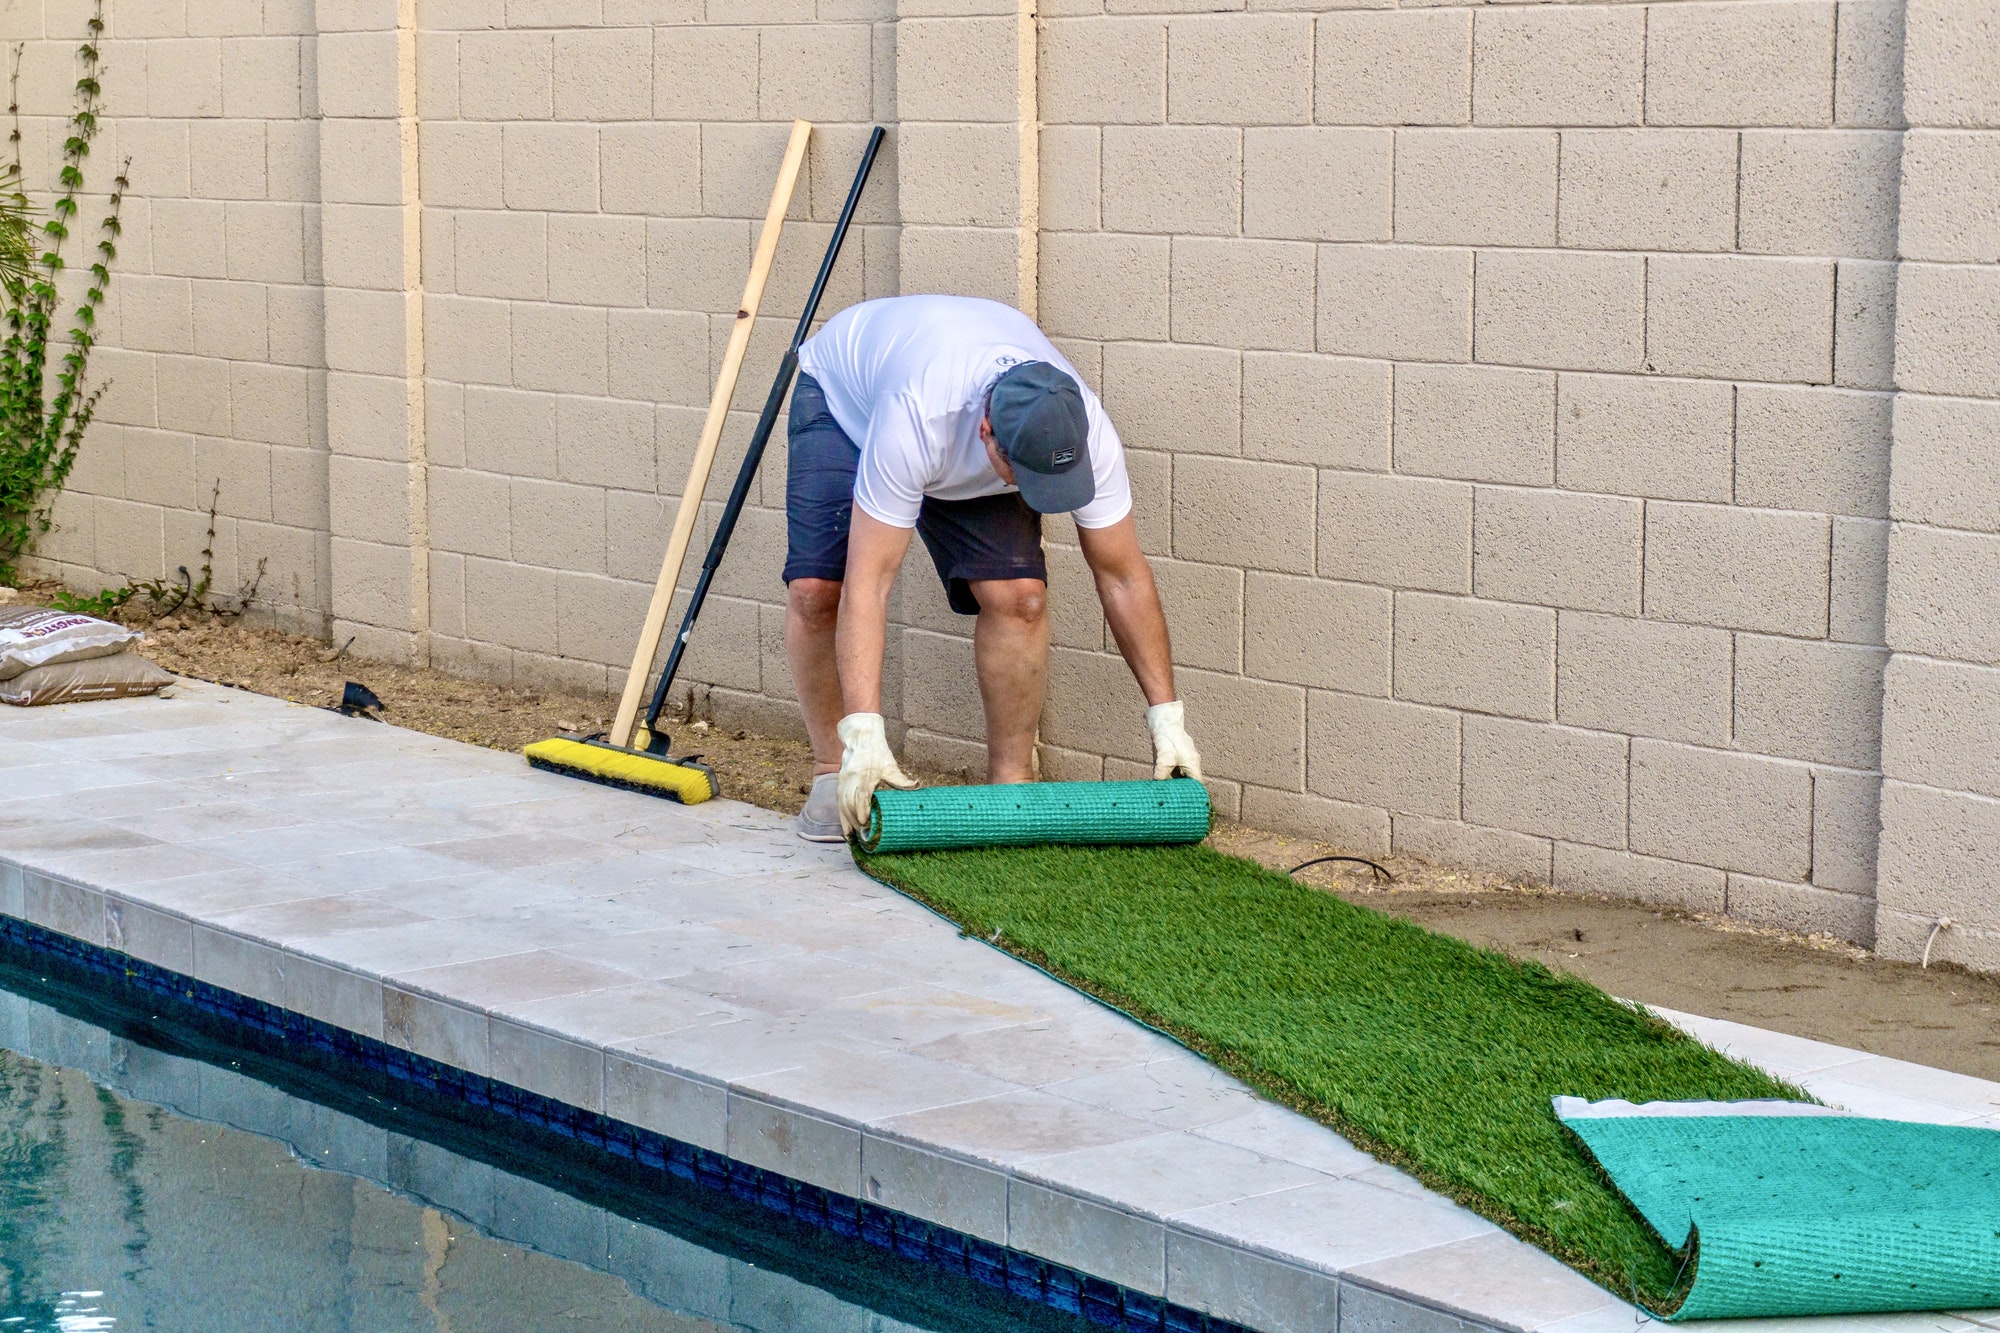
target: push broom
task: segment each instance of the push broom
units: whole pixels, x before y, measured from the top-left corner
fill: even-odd
[[[531,766],[693,805],[718,795],[715,773],[695,755],[669,758],[669,739],[658,723],[695,624],[747,498],[797,367],[797,351],[810,329],[886,131],[877,126],[871,134],[801,316],[776,375],[644,717],[638,721],[639,706],[685,557],[752,327],[812,126],[800,120],[794,127],[772,199],[661,570],[610,734],[584,740],[556,738],[530,744],[524,752]]]

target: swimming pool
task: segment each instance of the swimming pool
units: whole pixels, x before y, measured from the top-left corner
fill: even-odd
[[[701,1330],[977,1333],[1003,1329],[1079,1330],[1085,1321],[690,1184],[622,1178],[617,1165],[562,1151],[513,1126],[439,1115],[381,1088],[261,1058],[114,1005],[17,957],[0,958],[0,1333],[116,1333],[128,1329],[371,1333],[566,1330],[696,1333]]]

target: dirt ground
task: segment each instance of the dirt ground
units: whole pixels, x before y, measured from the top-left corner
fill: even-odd
[[[1581,975],[1614,994],[1670,1008],[1738,1021],[1991,1079],[2000,1079],[2000,977],[1890,962],[1830,937],[1802,937],[1709,916],[1516,884],[1396,856],[1380,863],[1395,878],[1386,884],[1366,865],[1312,866],[1299,877],[1349,899],[1479,944]],[[612,700],[553,691],[526,691],[465,681],[435,671],[352,660],[325,642],[200,612],[151,620],[139,606],[120,617],[147,630],[146,655],[176,673],[317,706],[336,706],[349,679],[365,683],[384,703],[384,720],[412,729],[507,751],[552,735],[600,733],[609,726]],[[723,794],[790,814],[801,806],[811,778],[811,756],[803,742],[715,726],[698,696],[682,703],[673,731],[675,755],[698,751],[716,768]],[[1210,839],[1217,847],[1283,870],[1341,848],[1224,822]],[[53,584],[0,594],[0,601],[47,600]],[[966,773],[912,772],[929,783],[971,781]]]
[[[1540,888],[1394,857],[1382,862],[1396,880],[1384,885],[1365,867],[1313,867],[1298,876],[1356,902],[1515,956],[1580,975],[1615,995],[1662,1007],[1734,1021],[2000,1081],[2000,976],[1975,974],[1947,964],[1926,969],[1887,960],[1828,936],[1804,937],[1724,918]],[[1226,850],[1284,869],[1340,849],[1227,824],[1210,839]]]

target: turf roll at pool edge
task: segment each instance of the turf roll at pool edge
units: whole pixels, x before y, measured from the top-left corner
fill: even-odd
[[[906,791],[882,790],[874,794],[869,825],[859,842],[870,854],[980,847],[1047,845],[1158,845],[1198,843],[1209,833],[1211,813],[1207,790],[1195,779],[1176,778],[1160,781],[1068,782],[942,787]]]

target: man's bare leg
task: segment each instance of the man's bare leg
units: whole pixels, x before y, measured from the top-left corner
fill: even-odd
[[[989,758],[988,782],[998,784],[1033,780],[1033,750],[1045,693],[1050,636],[1046,585],[1038,579],[972,581],[969,585],[981,608],[975,627],[975,663],[986,717]]]
[[[835,655],[835,631],[842,588],[841,581],[801,578],[788,584],[786,614],[786,650],[794,685],[802,706],[814,756],[816,775],[838,772],[843,748],[836,729],[842,714],[843,702]]]

